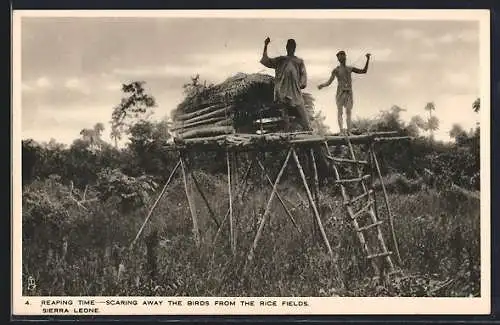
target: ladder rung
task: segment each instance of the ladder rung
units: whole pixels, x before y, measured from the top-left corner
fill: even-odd
[[[336,181],[336,183],[340,184],[347,183],[359,182],[367,179],[371,177],[372,176],[368,174],[361,177],[349,179],[341,179]]]
[[[358,228],[357,232],[358,231],[359,232],[367,230],[380,225],[384,222],[381,221],[378,221],[374,223],[369,225]]]
[[[339,158],[334,157],[330,156],[327,156],[328,159],[338,163],[345,163],[362,164],[368,164],[368,162],[367,161],[359,160],[355,160]]]
[[[371,259],[379,257],[383,257],[387,256],[392,255],[392,252],[388,251],[389,252],[379,253],[366,256],[368,257],[366,258]]]
[[[369,190],[369,191],[362,194],[344,203],[344,204],[348,205],[349,204],[355,203],[355,202],[360,200],[367,196],[368,196],[368,195],[373,193],[373,190]]]
[[[352,219],[356,219],[362,214],[368,212],[368,210],[374,202],[373,200],[369,200],[367,204],[355,213],[355,214],[351,216]]]

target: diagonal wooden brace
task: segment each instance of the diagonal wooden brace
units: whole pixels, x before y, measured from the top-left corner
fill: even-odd
[[[295,149],[292,148],[291,150],[298,169],[304,185],[310,205],[312,209],[325,244],[332,259],[334,258],[333,252],[327,237],[323,226],[321,220],[320,216],[311,192],[308,185],[304,172]]]
[[[248,255],[246,263],[244,269],[246,273],[248,264],[252,262],[254,255],[256,247],[257,249],[258,242],[261,236],[267,217],[270,212],[271,205],[275,195],[276,195],[277,187],[286,168],[292,152],[292,149],[289,149],[288,153],[277,176],[275,181],[263,215],[252,246]]]
[[[293,217],[293,216],[290,211],[287,207],[283,199],[280,194],[276,190],[276,196],[284,209],[285,212],[299,233],[303,233],[302,232],[300,228]],[[273,183],[265,169],[264,165],[262,163],[259,158],[256,158],[259,165],[262,171],[270,186],[273,187]]]
[[[166,191],[167,188],[171,182],[175,173],[178,169],[181,164],[181,160],[180,159],[174,168],[171,172],[168,179],[159,195],[158,196],[156,200],[150,209],[146,218],[138,232],[136,236],[129,246],[129,250],[132,249],[132,248],[144,229],[145,226],[149,220],[152,215],[153,212],[159,202],[164,195]]]

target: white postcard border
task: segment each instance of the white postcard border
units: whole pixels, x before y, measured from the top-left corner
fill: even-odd
[[[268,315],[276,314],[293,315],[318,314],[489,314],[491,306],[490,215],[490,26],[490,14],[488,10],[198,10],[194,11],[188,10],[163,11],[155,10],[134,11],[128,10],[85,10],[35,11],[13,11],[13,70],[12,154],[13,160],[12,170],[13,184],[11,196],[13,206],[12,229],[13,240],[12,313],[17,316],[24,315],[55,315],[59,313],[42,314],[42,308],[54,308],[42,305],[43,300],[63,300],[72,303],[71,310],[77,307],[93,308],[89,301],[102,302],[112,299],[133,300],[138,302],[138,306],[106,306],[103,302],[96,308],[100,309],[98,315],[215,315],[242,314]],[[307,297],[228,297],[222,298],[204,297],[27,297],[22,295],[22,258],[21,169],[21,88],[21,17],[160,17],[181,18],[200,17],[217,19],[225,17],[240,18],[286,18],[309,19],[336,19],[453,20],[471,20],[480,21],[481,102],[481,270],[481,298],[345,298],[333,297],[329,298]],[[216,301],[234,301],[254,301],[258,306],[214,306]],[[212,306],[187,306],[188,301],[210,301]],[[308,306],[283,306],[282,302],[307,302]],[[163,301],[161,306],[141,306],[144,301]],[[264,307],[258,305],[260,301],[274,301],[278,306]],[[171,306],[167,301],[182,301],[184,306]],[[86,300],[89,304],[79,305],[77,300]],[[65,315],[79,314],[71,312]]]

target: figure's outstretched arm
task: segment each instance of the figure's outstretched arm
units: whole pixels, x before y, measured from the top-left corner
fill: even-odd
[[[359,74],[366,74],[368,70],[369,63],[371,55],[372,54],[366,54],[366,60],[365,67],[363,69],[359,69],[354,67],[352,68],[352,72]]]
[[[334,81],[335,77],[335,70],[333,71],[332,72],[328,81],[319,85],[318,88],[319,89],[321,90],[322,88],[330,86],[333,81]]]
[[[262,64],[268,68],[276,68],[276,59],[274,58],[269,58],[267,52],[268,45],[270,42],[270,38],[268,37],[265,39],[263,53],[260,62]]]

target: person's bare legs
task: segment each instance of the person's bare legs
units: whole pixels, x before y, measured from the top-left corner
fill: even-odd
[[[348,99],[347,97],[345,108],[346,106],[346,117],[347,133],[349,134],[352,130],[352,112],[353,104],[352,95],[349,95]]]
[[[337,106],[337,113],[340,136],[344,134],[343,123],[343,104],[341,98],[337,98],[336,104]],[[340,155],[341,151],[341,149],[339,145],[336,145],[334,151],[334,155],[336,156]]]
[[[344,132],[343,131],[343,107],[342,103],[337,102],[337,113],[339,129],[340,133]]]

